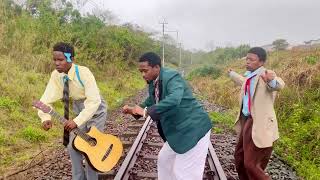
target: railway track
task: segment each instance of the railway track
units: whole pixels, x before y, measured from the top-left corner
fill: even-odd
[[[57,149],[53,149],[40,154],[30,159],[22,168],[18,168],[4,174],[0,174],[0,179],[3,178],[8,180],[25,179],[43,180],[52,179],[71,179],[71,165],[68,152],[64,147],[61,146]],[[122,114],[122,109],[118,109],[109,114],[106,126],[106,133],[120,137],[124,145],[124,151],[123,156],[116,167],[111,171],[105,174],[100,174],[100,179],[114,179],[119,171],[120,168],[127,156],[145,122],[144,120],[138,121],[129,116]],[[156,158],[163,142],[157,135],[157,130],[151,122],[148,135],[140,149],[140,153],[150,159],[145,159],[138,157],[130,171],[129,179],[156,179],[157,166],[156,165]],[[216,134],[212,134],[211,141],[214,142],[214,150],[210,144],[208,156],[212,155],[217,160],[214,154],[215,152],[219,157],[219,159],[228,179],[233,180],[237,180],[238,176],[235,168],[233,155],[237,137],[232,133],[226,132],[228,133]],[[293,170],[274,154],[273,155],[268,166],[267,172],[271,175],[272,179],[282,179],[295,180],[299,179]],[[205,101],[202,104],[208,112],[216,111],[217,112],[223,111],[223,108],[222,108]],[[132,99],[126,103],[139,104],[143,98],[147,95],[145,91],[140,91],[134,99]],[[205,178],[209,179],[206,174],[210,174],[210,165],[215,164],[213,160],[209,160],[206,164],[206,170]],[[214,172],[219,172],[214,174],[223,174],[223,172],[218,164],[216,168],[221,170],[211,171]],[[211,179],[218,179],[220,175],[217,175],[210,178]],[[152,147],[145,145],[149,142],[151,142]],[[219,179],[226,179],[222,175]],[[149,175],[150,178],[148,178],[142,175]],[[128,170],[130,168],[124,168]],[[11,176],[10,174],[15,174]]]
[[[132,124],[128,124],[128,130],[122,134],[121,139],[124,145],[125,151],[124,155],[120,161],[121,165],[115,168],[115,170],[99,175],[99,179],[107,179],[124,180],[147,179],[157,179],[157,173],[156,169],[157,163],[157,156],[164,142],[162,140],[158,132],[155,123],[150,117],[143,121],[133,121]],[[226,177],[217,156],[213,147],[210,142],[208,152],[204,174],[203,179],[210,180],[226,180]]]

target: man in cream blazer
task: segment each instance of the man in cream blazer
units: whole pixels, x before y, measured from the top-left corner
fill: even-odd
[[[276,76],[276,73],[263,67],[267,56],[265,50],[259,47],[254,47],[249,50],[246,59],[246,67],[247,71],[244,76],[240,75],[229,69],[229,76],[237,85],[242,86],[240,96],[240,111],[236,120],[236,129],[239,139],[235,151],[235,161],[236,167],[240,180],[266,180],[271,178],[264,172],[271,155],[273,142],[279,138],[278,126],[274,106],[274,102],[277,92],[284,87],[285,84],[281,78]]]

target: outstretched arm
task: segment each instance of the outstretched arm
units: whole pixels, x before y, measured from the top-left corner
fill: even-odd
[[[234,71],[230,69],[228,71],[229,76],[233,82],[236,82],[234,83],[238,86],[242,86],[242,85],[245,81],[245,77],[242,76]]]
[[[279,77],[277,77],[275,72],[270,70],[266,70],[262,75],[261,73],[261,78],[266,82],[267,86],[267,88],[271,91],[278,91],[284,88],[285,84],[283,80]]]

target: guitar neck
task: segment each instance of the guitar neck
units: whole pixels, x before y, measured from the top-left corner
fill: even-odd
[[[89,141],[90,141],[91,137],[86,134],[87,133],[82,132],[79,128],[76,128],[72,130],[76,135],[78,135],[84,139],[84,140]],[[52,109],[51,110],[49,113],[51,116],[57,119],[63,124],[68,120],[66,119],[62,116]]]
[[[63,124],[67,121],[64,117],[60,115],[55,111],[52,109],[51,110],[49,113],[50,115],[56,119],[57,119]]]

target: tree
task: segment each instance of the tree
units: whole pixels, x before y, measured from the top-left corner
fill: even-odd
[[[96,7],[93,10],[93,15],[97,17],[101,20],[106,24],[110,25],[113,24],[117,24],[115,23],[119,22],[119,18],[109,10]]]
[[[289,43],[284,39],[278,39],[274,41],[273,42],[272,44],[276,50],[284,50],[288,47]]]

